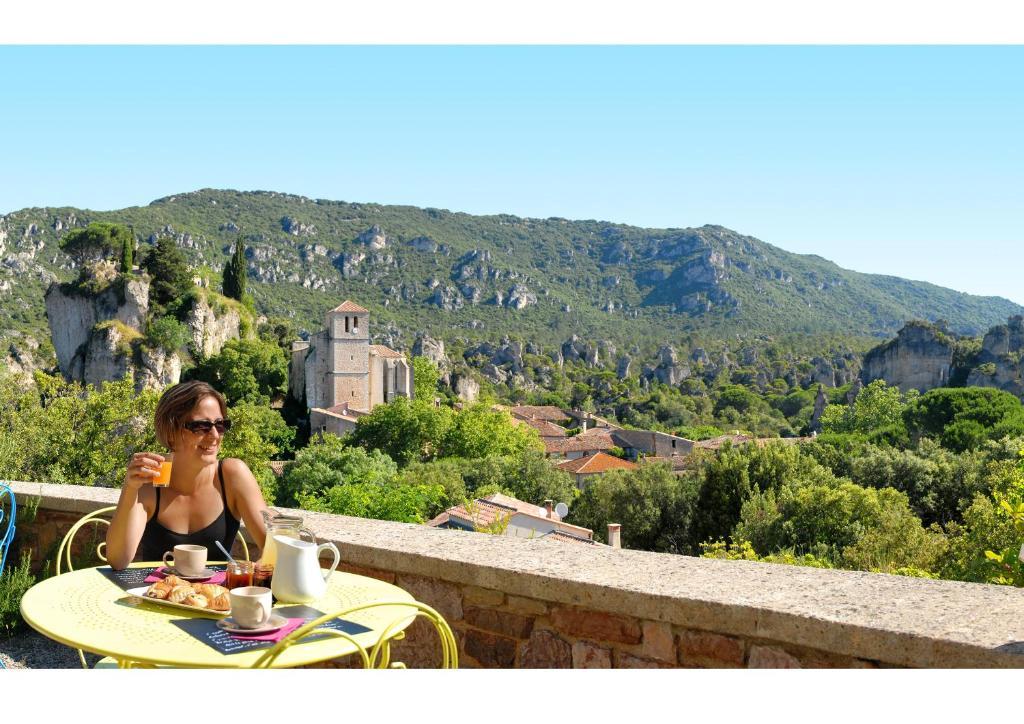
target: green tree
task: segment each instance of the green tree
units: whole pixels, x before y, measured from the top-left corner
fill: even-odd
[[[168,353],[174,353],[187,345],[191,338],[189,330],[186,326],[173,317],[169,316],[162,316],[151,318],[147,326],[146,341],[150,347],[160,349]]]
[[[268,404],[274,396],[286,392],[288,377],[288,358],[282,349],[276,344],[259,339],[229,340],[218,354],[203,361],[189,372],[190,379],[206,381],[221,391],[230,402],[247,401],[253,403]]]
[[[332,487],[356,484],[380,484],[394,482],[399,468],[389,456],[378,450],[368,451],[361,447],[349,445],[335,435],[328,434],[311,441],[310,445],[297,453],[295,462],[287,467],[279,484],[279,500],[282,505],[291,506],[299,504],[303,497],[321,497]]]
[[[491,456],[517,455],[529,449],[544,450],[543,445],[536,430],[526,425],[516,425],[508,412],[490,409],[486,404],[479,403],[464,409],[456,414],[442,441],[439,456],[446,457],[481,458]]]
[[[396,398],[393,402],[375,407],[370,414],[360,417],[349,440],[352,445],[359,445],[370,450],[379,450],[385,453],[402,468],[417,460],[428,460],[435,457],[452,424],[452,411],[446,407],[436,407],[421,400],[409,400],[405,398]]]
[[[938,388],[929,391],[907,406],[903,416],[907,428],[915,437],[930,436],[940,439],[943,446],[955,451],[975,449],[984,441],[1010,435],[1024,435],[1024,407],[1015,395],[1002,390],[982,387]]]
[[[189,292],[193,286],[191,277],[185,258],[172,239],[167,237],[161,237],[145,257],[142,265],[152,278],[150,289],[150,301],[164,307]]]
[[[904,430],[903,415],[904,409],[918,398],[917,390],[911,390],[902,395],[898,387],[890,387],[882,380],[876,380],[862,389],[851,406],[827,405],[821,417],[822,430],[826,433],[862,433],[869,434],[892,428]]]
[[[594,530],[596,538],[604,540],[608,523],[621,523],[622,546],[633,549],[681,553],[690,552],[691,528],[696,507],[699,481],[695,477],[674,475],[668,465],[663,463],[646,463],[635,470],[614,470],[595,477],[586,487],[570,510],[569,522]]]
[[[244,244],[240,236],[235,245],[232,257],[224,264],[222,289],[225,296],[242,301],[246,295],[247,279],[247,267],[244,254]]]
[[[739,519],[743,502],[752,494],[747,457],[741,450],[726,443],[715,457],[705,464],[702,471],[703,479],[697,503],[697,511],[694,524],[695,543],[724,539],[729,536]]]
[[[134,263],[135,241],[133,234],[123,235],[120,262],[120,271],[125,274],[131,273]]]
[[[413,356],[412,361],[415,399],[429,402],[433,402],[438,390],[440,375],[438,368],[430,359],[420,356]]]
[[[86,227],[71,230],[60,239],[59,246],[64,252],[76,259],[81,267],[89,262],[111,257],[116,253],[122,254],[126,244],[130,242],[134,247],[134,239],[129,229],[124,225],[104,222],[93,222]]]

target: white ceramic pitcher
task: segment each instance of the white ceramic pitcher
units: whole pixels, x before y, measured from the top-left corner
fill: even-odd
[[[272,579],[271,588],[274,596],[279,602],[294,603],[306,603],[319,598],[325,594],[327,587],[327,581],[340,562],[340,553],[333,543],[326,543],[319,545],[306,541],[282,536],[275,536],[277,559]],[[324,571],[320,568],[319,561],[320,552],[325,549],[332,551],[334,559],[329,569]]]

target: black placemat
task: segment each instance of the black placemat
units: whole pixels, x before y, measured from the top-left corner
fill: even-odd
[[[115,570],[108,566],[104,566],[96,569],[104,576],[124,590],[135,588],[146,585],[145,579],[153,573],[158,567],[127,568],[122,570]],[[224,571],[226,567],[223,565],[213,565],[208,567],[214,571]]]
[[[273,647],[278,642],[266,641],[242,640],[218,628],[215,620],[198,618],[171,621],[171,623],[222,654],[228,655]],[[324,613],[305,604],[273,608],[274,613],[290,618],[302,618],[306,623],[324,615]],[[352,636],[372,630],[359,624],[341,619],[333,619],[317,627],[339,630]],[[313,634],[303,639],[303,642],[323,639],[328,636]]]

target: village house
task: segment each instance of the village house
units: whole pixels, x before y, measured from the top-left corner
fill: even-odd
[[[383,345],[370,345],[369,311],[351,301],[347,300],[325,315],[325,329],[305,341],[293,342],[289,373],[289,395],[297,401],[304,400],[310,411],[310,428],[312,433],[327,432],[340,435],[353,430],[359,417],[368,413],[375,407],[400,397],[413,398],[413,369],[405,355]]]
[[[478,498],[471,503],[453,506],[427,523],[431,527],[450,528],[471,531],[486,529],[508,536],[548,540],[561,543],[575,543],[598,545],[593,539],[593,530],[565,523],[555,510],[552,501],[545,501],[545,506],[541,507],[498,493],[482,498]]]
[[[569,460],[556,464],[557,468],[573,476],[577,488],[583,490],[588,482],[595,476],[613,470],[621,469],[628,470],[635,470],[638,466],[634,463],[602,452],[598,452],[588,456]]]

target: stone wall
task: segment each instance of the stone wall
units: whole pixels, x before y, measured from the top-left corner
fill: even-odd
[[[334,541],[342,552],[343,569],[394,583],[441,612],[456,633],[461,667],[658,668],[684,667],[777,668],[820,667],[1024,667],[1024,589],[739,561],[727,561],[497,536],[299,511],[319,538]],[[84,512],[116,502],[117,490],[23,483],[13,484],[20,501],[36,495],[43,499],[36,523],[18,529],[19,541],[46,549]],[[394,658],[413,666],[432,666],[439,659],[435,632],[421,620],[394,649]]]

